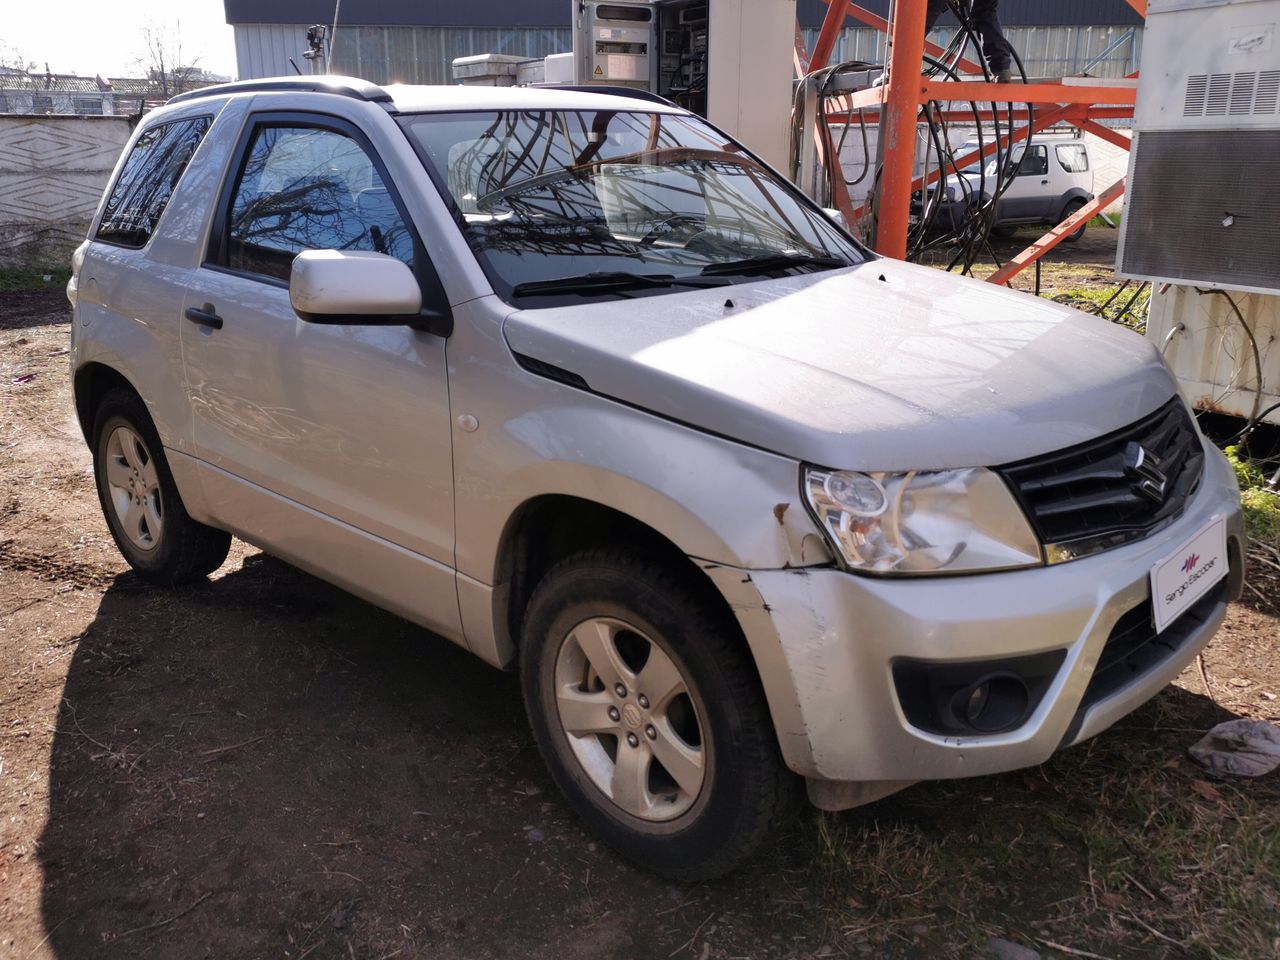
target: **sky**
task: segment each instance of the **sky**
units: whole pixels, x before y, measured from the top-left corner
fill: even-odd
[[[226,24],[222,0],[26,0],[3,0],[0,18],[0,58],[9,63],[15,51],[43,71],[46,60],[54,73],[73,73],[83,76],[139,76],[146,71],[137,65],[147,49],[141,28],[152,23],[164,34],[180,36],[184,61],[218,74],[235,77],[235,54],[232,28]]]

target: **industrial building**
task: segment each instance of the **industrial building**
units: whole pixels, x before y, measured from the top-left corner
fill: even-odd
[[[387,0],[374,6],[352,4],[340,9],[331,52],[330,72],[364,77],[374,82],[450,83],[453,59],[490,52],[535,59],[571,49],[570,0],[488,0],[481,4],[461,4],[432,0]],[[1089,0],[1067,4],[1048,0],[1004,0],[1000,16],[1012,44],[1021,53],[1028,75],[1061,76],[1084,72],[1101,77],[1122,77],[1136,71],[1141,52],[1141,19],[1124,0]],[[302,58],[308,26],[319,23],[333,27],[335,6],[332,0],[224,0],[227,22],[234,27],[238,74],[243,79],[291,74],[290,56],[304,73],[311,68]],[[886,34],[872,27],[847,25],[841,32],[831,60],[883,60]],[[820,0],[797,0],[796,11],[807,49],[813,46],[828,6]],[[931,37],[943,45],[955,34],[955,22],[946,16]],[[890,0],[866,0],[865,9],[886,16]]]

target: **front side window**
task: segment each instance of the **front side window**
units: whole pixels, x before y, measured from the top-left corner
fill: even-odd
[[[1045,176],[1048,172],[1047,148],[1043,145],[1031,145],[1024,153],[1018,166],[1018,174],[1022,176]]]
[[[1088,155],[1082,144],[1058,144],[1055,149],[1057,159],[1063,170],[1069,173],[1087,172],[1089,168]]]
[[[499,294],[510,299],[548,288],[548,284],[585,277],[594,282],[638,277],[656,288],[663,279],[679,284],[714,277],[724,282],[790,269],[826,269],[861,262],[866,254],[788,185],[698,118],[678,114],[619,111],[508,111],[410,115],[400,119],[434,181],[451,202],[468,242]]]
[[[106,203],[96,238],[122,246],[140,248],[148,242],[180,178],[211,122],[206,116],[159,124],[143,131],[134,144]]]
[[[368,153],[356,140],[334,130],[297,126],[268,126],[257,129],[232,196],[226,227],[226,266],[287,281],[294,257],[305,249],[359,250],[385,253],[413,266],[415,244],[396,203]]]

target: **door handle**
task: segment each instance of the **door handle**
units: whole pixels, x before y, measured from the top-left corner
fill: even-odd
[[[206,303],[202,308],[188,307],[184,313],[185,318],[192,322],[215,329],[223,329],[223,320],[215,311],[214,304]]]
[[[1042,186],[1043,185],[1048,185],[1050,181],[1047,179],[1041,181]]]

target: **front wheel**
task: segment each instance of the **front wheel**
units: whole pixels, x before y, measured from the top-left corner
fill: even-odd
[[[757,675],[730,618],[664,565],[608,550],[593,550],[577,554],[553,568],[535,591],[526,615],[520,657],[524,698],[534,734],[554,780],[582,819],[611,846],[640,865],[668,877],[690,880],[714,877],[731,871],[759,848],[783,810],[794,779],[782,762]]]

